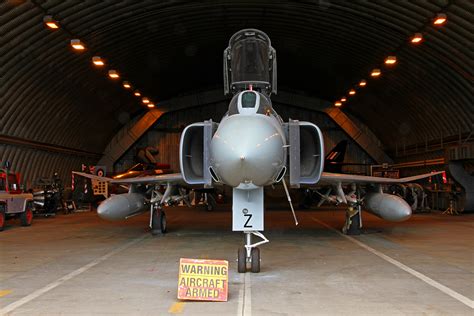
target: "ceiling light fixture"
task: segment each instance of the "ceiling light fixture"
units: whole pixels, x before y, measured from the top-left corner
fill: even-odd
[[[109,70],[108,73],[109,77],[113,79],[118,79],[119,77],[119,75],[117,71],[115,70]]]
[[[140,90],[135,90],[134,93],[135,96],[140,97],[141,95],[142,94],[138,91]]]
[[[154,103],[151,103],[151,102],[147,104],[147,107],[150,108],[154,108],[155,107]]]
[[[104,60],[99,56],[93,56],[92,59],[93,64],[96,66],[104,66],[105,64]]]
[[[397,61],[397,60],[396,56],[388,56],[385,60],[385,64],[388,65],[392,65],[396,63]]]
[[[374,69],[373,71],[372,69],[371,76],[374,77],[378,77],[382,74],[381,73],[380,69]]]
[[[151,101],[147,98],[146,97],[142,98],[142,103],[147,104],[151,103],[149,102]]]
[[[85,50],[85,45],[78,39],[72,39],[70,42],[71,46],[76,50]]]
[[[131,86],[130,82],[126,81],[123,82],[123,87],[127,89],[130,89],[131,87]]]
[[[436,18],[433,20],[433,24],[439,26],[445,24],[446,20],[447,22],[447,18],[446,14],[440,13],[441,14],[437,14]]]
[[[343,104],[339,101],[337,101],[333,104],[337,107],[343,106],[341,105]]]
[[[413,37],[410,39],[411,43],[418,44],[416,43],[420,43],[423,39],[423,37],[422,33],[415,33]]]
[[[347,100],[347,98],[346,97],[342,97],[340,101],[342,102],[346,102]]]
[[[366,80],[362,80],[359,82],[359,86],[361,87],[365,87],[367,84]]]
[[[46,15],[48,16],[44,16],[43,21],[47,27],[49,27],[51,29],[58,29],[59,27],[59,23],[53,19],[54,18],[50,15]]]
[[[349,92],[349,95],[355,95],[356,93],[357,92],[353,89],[352,88]]]

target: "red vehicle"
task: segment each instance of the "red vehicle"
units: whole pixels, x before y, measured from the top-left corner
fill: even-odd
[[[6,169],[0,169],[0,231],[4,230],[6,219],[14,217],[19,217],[21,221],[21,226],[30,226],[33,218],[33,195],[29,193],[24,193],[19,184],[19,174],[13,173]]]

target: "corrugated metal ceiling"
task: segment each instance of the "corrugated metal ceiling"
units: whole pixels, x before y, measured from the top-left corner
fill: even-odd
[[[411,144],[472,131],[474,119],[473,90],[473,2],[469,1],[194,1],[31,1],[10,0],[0,3],[0,18],[2,69],[0,134],[99,153],[128,118],[143,110],[135,98],[117,84],[107,79],[103,70],[93,69],[89,59],[96,54],[104,57],[129,80],[157,102],[188,93],[222,86],[222,53],[231,34],[244,27],[260,28],[269,35],[278,54],[279,88],[333,101],[342,96],[361,79],[367,79],[370,69],[381,66],[386,56],[396,54],[399,63],[391,70],[382,67],[382,78],[368,81],[368,86],[351,99],[344,110],[357,117],[371,128],[389,149],[400,143]],[[68,47],[70,38],[81,38],[89,48],[86,53],[77,54]],[[42,22],[45,14],[52,14],[63,27],[57,31],[46,29]],[[448,23],[439,29],[431,25],[432,18],[439,12],[447,13]],[[414,32],[423,32],[426,40],[415,48],[407,40]]]

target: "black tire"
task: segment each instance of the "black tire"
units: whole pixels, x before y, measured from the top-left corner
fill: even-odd
[[[154,235],[165,234],[167,229],[167,225],[165,212],[162,210],[155,210],[152,219],[152,235]]]
[[[166,215],[164,211],[161,211],[160,214],[160,229],[162,234],[165,234],[167,231],[167,226]]]
[[[260,271],[260,252],[259,248],[255,247],[251,249],[251,272],[254,273],[259,273]]]
[[[245,247],[240,247],[238,250],[238,272],[241,273],[245,273],[247,269],[246,264],[246,251]]]
[[[6,224],[6,218],[4,206],[0,205],[0,231],[3,231]]]
[[[21,213],[20,217],[21,225],[24,226],[31,226],[33,218],[33,213],[31,204],[27,204],[24,212]]]
[[[214,211],[216,209],[217,205],[216,199],[212,193],[207,193],[207,210],[210,211]]]

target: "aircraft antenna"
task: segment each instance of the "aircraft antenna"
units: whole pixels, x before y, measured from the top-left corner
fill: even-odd
[[[284,178],[283,176],[282,181],[284,187],[288,202],[289,202],[292,213],[294,218],[295,224],[297,226],[299,224],[293,207],[290,195]]]

